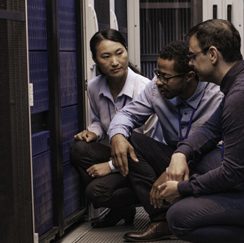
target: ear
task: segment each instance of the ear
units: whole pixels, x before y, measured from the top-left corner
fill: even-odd
[[[212,64],[216,64],[216,63],[218,59],[218,53],[219,55],[218,50],[215,46],[211,46],[209,49],[210,59],[212,63]]]
[[[94,62],[95,62],[97,66],[99,66],[96,58],[92,58]]]
[[[190,82],[192,80],[196,77],[196,73],[194,71],[190,71],[186,76],[186,82]]]

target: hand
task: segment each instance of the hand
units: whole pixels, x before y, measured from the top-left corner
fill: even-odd
[[[161,192],[160,193],[160,197],[161,199],[166,201],[172,204],[176,203],[177,202],[181,199],[181,196],[178,190],[178,181],[167,181],[158,187],[158,188]]]
[[[79,133],[76,135],[74,135],[74,139],[77,140],[84,140],[88,143],[89,142],[96,141],[97,139],[97,135],[95,133],[85,130],[83,130],[83,131]]]
[[[89,175],[89,176],[94,177],[101,177],[111,173],[111,170],[108,162],[104,162],[106,163],[101,163],[93,165],[87,169],[87,171]]]
[[[181,181],[188,180],[189,178],[189,170],[188,165],[186,160],[186,156],[182,153],[176,153],[172,155],[166,178],[167,181],[176,181],[180,182]]]
[[[160,193],[159,186],[163,184],[164,182],[165,184],[166,178],[166,174],[164,171],[159,178],[155,181],[150,192],[150,204],[154,206],[154,208],[161,208],[163,204],[163,200],[160,196]]]
[[[111,155],[113,164],[115,168],[119,170],[122,175],[125,176],[128,174],[128,162],[127,156],[128,152],[133,161],[138,162],[138,160],[135,154],[134,149],[131,145],[125,138],[122,134],[117,134],[111,138]]]

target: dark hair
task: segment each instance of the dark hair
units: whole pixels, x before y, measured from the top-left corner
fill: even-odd
[[[203,22],[191,28],[187,35],[188,38],[191,38],[192,36],[196,36],[200,47],[202,51],[207,49],[211,46],[215,46],[222,55],[224,60],[227,62],[233,62],[237,61],[242,60],[242,55],[240,51],[241,44],[241,40],[240,35],[238,31],[233,24],[226,20],[215,19],[211,19]],[[204,54],[206,54],[206,50]]]
[[[92,56],[95,60],[96,58],[96,46],[103,40],[108,40],[121,43],[125,48],[127,51],[127,45],[126,41],[123,36],[120,32],[114,29],[106,29],[104,30],[103,30],[96,32],[93,36],[90,41],[90,49],[92,53]]]
[[[114,29],[105,29],[100,31],[99,31],[94,34],[90,41],[90,51],[91,49],[93,59],[96,59],[96,46],[103,40],[108,40],[121,43],[125,48],[127,51],[127,44],[125,39],[122,34],[118,31]],[[128,65],[133,71],[137,73],[142,75],[140,71],[132,64],[129,61]],[[99,67],[97,67],[99,72],[102,74],[104,74],[103,73]]]
[[[174,70],[179,73],[184,73],[186,74],[190,72],[195,70],[193,68],[189,66],[189,59],[187,56],[189,52],[189,46],[187,42],[185,41],[174,41],[165,46],[160,52],[160,58],[164,59],[173,60],[174,60]]]

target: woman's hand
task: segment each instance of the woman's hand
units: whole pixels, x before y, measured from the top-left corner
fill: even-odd
[[[94,177],[102,177],[106,175],[111,173],[111,169],[109,165],[109,162],[104,162],[106,163],[101,163],[93,165],[87,169],[87,171],[89,175],[89,176]]]
[[[87,143],[89,142],[96,141],[97,139],[97,135],[95,133],[85,130],[83,130],[83,131],[75,135],[74,134],[74,139],[77,140],[83,140],[87,142]]]

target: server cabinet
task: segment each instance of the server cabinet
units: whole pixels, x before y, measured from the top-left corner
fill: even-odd
[[[244,9],[243,0],[204,0],[203,3],[202,7],[203,11],[203,21],[207,20],[208,19],[224,19],[230,21],[236,28],[239,32],[241,37],[242,44],[241,51],[243,55],[244,51],[243,43],[244,45],[243,35],[244,13],[243,15]]]
[[[70,164],[69,159],[69,150],[73,143],[73,135],[85,127],[84,120],[84,71],[83,64],[84,60],[83,49],[83,6],[81,2],[77,0],[71,0],[67,1],[61,0],[50,1],[42,0],[37,1],[33,0],[27,0],[27,7],[28,11],[29,57],[30,63],[29,68],[30,78],[30,82],[33,86],[33,105],[31,108],[31,132],[34,196],[34,210],[35,232],[39,237],[39,242],[47,242],[56,237],[64,234],[65,229],[84,216],[86,209],[85,197],[82,191],[82,186],[78,174]]]
[[[180,0],[140,0],[140,37],[141,35],[140,43],[141,49],[140,47],[141,69],[143,74],[149,78],[153,78],[153,69],[156,67],[159,54],[160,51],[164,46],[173,41],[180,40],[184,40],[187,33],[191,27],[198,23],[202,21],[202,9],[201,0],[188,0],[184,1]]]
[[[29,116],[30,112],[29,107],[28,74],[27,44],[26,25],[26,3],[24,0],[14,1],[6,1],[1,1],[0,8],[0,77],[1,82],[0,91],[0,107],[1,111],[0,119],[1,123],[0,130],[1,134],[0,139],[0,236],[0,242],[11,243],[20,242],[18,243],[34,242],[34,237],[32,189],[31,157],[30,140],[30,121]]]

